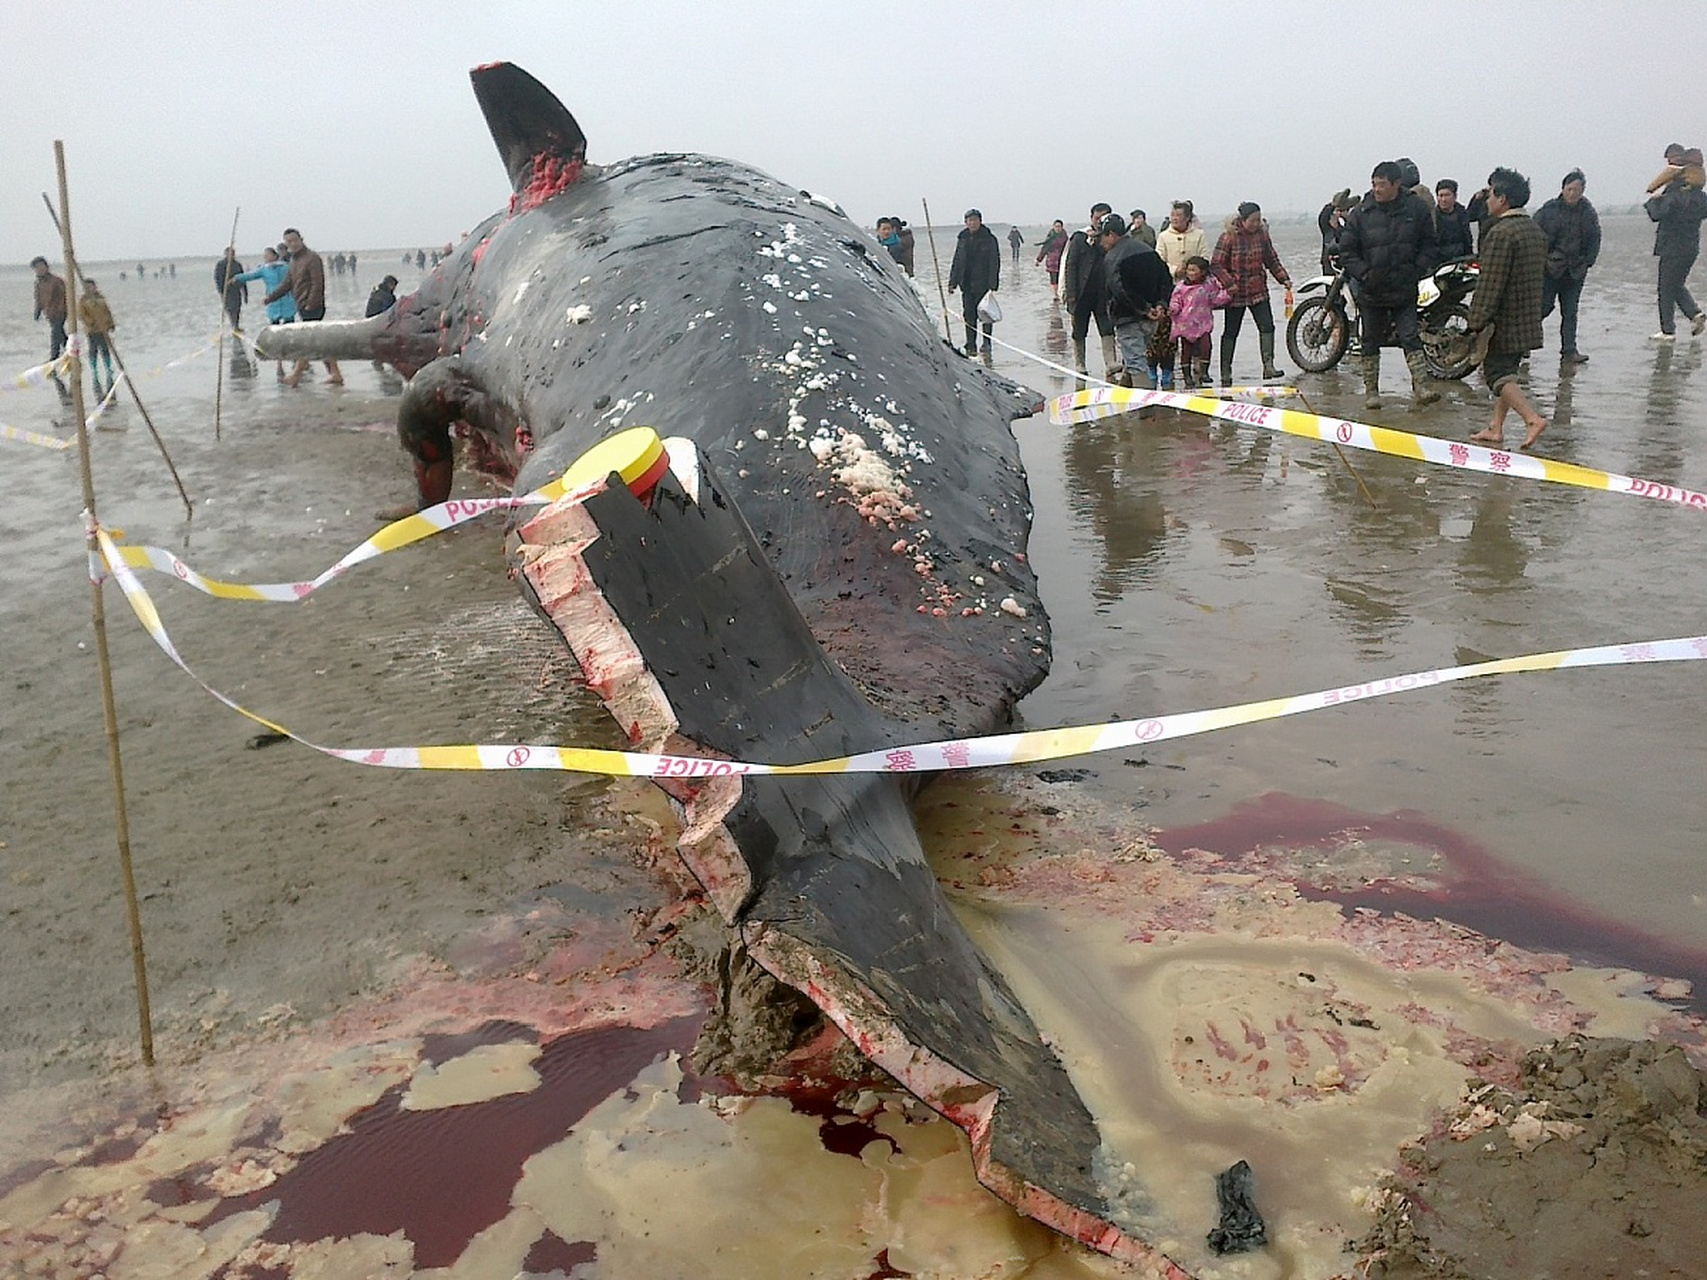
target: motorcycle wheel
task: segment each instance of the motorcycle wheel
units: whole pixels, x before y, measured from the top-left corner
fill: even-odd
[[[1343,309],[1329,306],[1325,297],[1312,297],[1298,304],[1288,325],[1286,338],[1288,350],[1294,362],[1305,372],[1320,373],[1332,368],[1343,358],[1350,335],[1350,324]]]
[[[1423,326],[1420,334],[1430,375],[1437,379],[1455,380],[1464,378],[1475,366],[1475,340],[1469,329],[1469,307],[1460,301],[1444,313],[1438,326],[1431,324]]]

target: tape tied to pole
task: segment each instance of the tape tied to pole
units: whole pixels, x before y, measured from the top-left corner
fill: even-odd
[[[23,371],[0,389],[7,390],[35,386],[46,386],[55,376],[70,376],[72,363],[69,346],[66,354],[57,359]],[[76,447],[75,439],[63,439],[0,422],[0,439],[20,444],[61,451]],[[85,425],[91,427],[115,407],[119,384],[135,380],[129,372],[120,372],[113,380],[105,396],[87,417]],[[158,376],[194,360],[214,348],[211,340],[202,346],[165,364],[149,370],[146,376]],[[68,340],[78,335],[68,335]]]
[[[0,386],[0,391],[5,391],[45,386],[56,377],[69,375],[71,371],[71,358],[68,351],[62,355],[42,364],[28,368],[15,375],[5,384]]]

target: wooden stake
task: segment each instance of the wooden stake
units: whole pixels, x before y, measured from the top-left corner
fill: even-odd
[[[186,520],[193,519],[193,505],[166,447],[129,375],[116,341],[109,332],[108,346],[125,379],[127,388],[166,464],[186,508]],[[56,231],[65,238],[56,209],[46,192],[41,192],[42,198],[54,223]],[[86,280],[78,264],[72,269],[76,279],[80,284]]]
[[[223,342],[228,315],[227,304],[231,289],[230,271],[234,256],[235,239],[240,211],[239,205],[234,213],[233,225],[226,255],[222,262],[225,272],[220,293],[221,316],[216,356],[216,442],[221,438],[221,426],[223,375]]]
[[[143,1063],[151,1067],[155,1064],[144,946],[131,855],[118,726],[105,624],[102,583],[92,579],[93,623],[101,681],[106,738],[113,783],[118,851],[126,905],[136,986]],[[82,489],[88,527],[87,542],[91,565],[99,562],[99,548],[95,537],[96,501],[81,376],[81,361],[78,353],[77,277],[63,140],[54,141],[59,197],[59,220],[65,263],[69,324],[73,342],[71,350],[72,393],[80,451]]]
[[[139,395],[124,363],[117,344],[109,333],[108,338],[109,348],[125,379],[127,387],[171,474],[186,509],[186,521],[193,519],[193,505],[164,443]]]
[[[945,338],[951,345],[955,345],[946,297],[946,290],[934,239],[934,230],[928,208],[928,202],[921,198],[930,246],[937,279],[945,328]]]

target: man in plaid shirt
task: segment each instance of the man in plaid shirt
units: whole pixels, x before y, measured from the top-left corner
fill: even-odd
[[[1490,425],[1471,439],[1496,446],[1503,443],[1503,425],[1509,411],[1517,411],[1528,429],[1521,448],[1531,448],[1548,425],[1526,398],[1518,380],[1518,366],[1529,351],[1542,347],[1544,273],[1548,247],[1548,235],[1531,220],[1524,207],[1530,196],[1530,184],[1522,174],[1502,166],[1489,175],[1487,207],[1490,220],[1479,246],[1480,274],[1471,307],[1469,327],[1473,334],[1493,327],[1482,367],[1483,376],[1496,398]]]

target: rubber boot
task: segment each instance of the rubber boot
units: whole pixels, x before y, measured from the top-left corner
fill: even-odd
[[[1196,366],[1191,360],[1181,360],[1179,367],[1179,372],[1182,389],[1186,391],[1195,390],[1198,386]]]
[[[1121,367],[1121,361],[1117,351],[1116,340],[1114,334],[1106,334],[1101,337],[1102,348],[1105,365],[1105,372]]]
[[[1199,359],[1195,363],[1196,386],[1200,389],[1211,387],[1210,372],[1210,362],[1206,359]]]
[[[1277,368],[1274,361],[1275,349],[1275,334],[1272,330],[1268,332],[1259,332],[1259,347],[1263,368],[1263,380],[1268,381],[1280,380],[1285,376],[1283,371]]]
[[[1437,402],[1441,399],[1441,394],[1430,386],[1430,377],[1428,372],[1425,354],[1421,351],[1410,351],[1405,353],[1405,358],[1412,380],[1412,402],[1414,406],[1423,406]]]
[[[1085,339],[1072,339],[1074,367],[1079,374],[1087,374],[1087,352]]]
[[[1366,392],[1365,408],[1378,410],[1382,404],[1379,390],[1380,368],[1380,351],[1366,353],[1362,358],[1362,369]]]
[[[1220,354],[1220,383],[1222,387],[1232,386],[1232,372],[1233,352],[1225,347]]]

